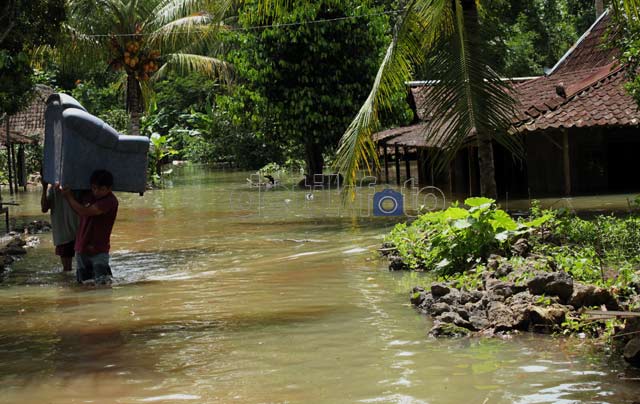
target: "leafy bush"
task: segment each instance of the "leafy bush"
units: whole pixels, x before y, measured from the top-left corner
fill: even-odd
[[[633,214],[622,218],[611,215],[600,215],[588,220],[560,211],[544,211],[534,210],[534,214],[543,214],[550,218],[545,224],[546,232],[536,233],[531,239],[533,246],[533,252],[552,257],[558,268],[567,272],[576,280],[604,287],[613,287],[618,294],[632,294],[640,282],[640,274],[637,270],[640,265],[640,216]]]
[[[407,266],[415,270],[435,271],[441,274],[449,274],[462,272],[479,263],[484,262],[491,253],[504,252],[507,239],[528,233],[548,220],[550,216],[545,214],[529,222],[515,221],[504,211],[496,207],[494,200],[486,198],[470,198],[464,201],[469,209],[456,206],[452,206],[445,210],[424,214],[410,225],[404,223],[396,226],[384,241],[395,247],[399,256]]]

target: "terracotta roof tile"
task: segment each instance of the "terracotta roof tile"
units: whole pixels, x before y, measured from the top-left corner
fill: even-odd
[[[637,126],[640,121],[640,111],[634,99],[625,92],[623,86],[626,81],[623,69],[618,69],[593,85],[581,91],[568,99],[554,110],[550,110],[535,119],[518,123],[518,132],[529,132],[553,128],[589,127],[594,126]]]
[[[372,139],[376,142],[385,142],[389,145],[395,145],[413,147],[441,147],[442,143],[437,140],[441,139],[426,139],[426,133],[428,129],[428,123],[421,123],[414,125],[403,127],[390,129],[374,134]]]
[[[583,39],[567,54],[550,75],[529,81],[515,87],[518,109],[513,121],[513,126],[517,132],[529,132],[554,128],[588,127],[593,126],[637,126],[640,121],[640,113],[637,105],[624,89],[625,77],[624,72],[615,59],[619,51],[603,46],[603,37],[611,23],[610,15],[605,15],[591,29]],[[564,90],[564,97],[560,96],[558,90]],[[542,103],[548,106],[545,110],[540,108]],[[538,114],[530,114],[533,108],[537,110]]]

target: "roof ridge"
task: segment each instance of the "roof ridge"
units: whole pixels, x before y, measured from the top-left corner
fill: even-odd
[[[541,116],[551,112],[555,111],[559,108],[571,102],[583,93],[588,90],[594,88],[598,84],[603,82],[624,69],[624,66],[620,66],[612,70],[607,74],[594,80],[575,91],[562,102],[557,105],[553,108],[551,108],[540,115]]]
[[[569,57],[578,47],[591,33],[596,26],[610,13],[608,7],[595,21],[581,36],[558,61],[551,69],[546,75],[547,76],[554,74],[559,68]]]

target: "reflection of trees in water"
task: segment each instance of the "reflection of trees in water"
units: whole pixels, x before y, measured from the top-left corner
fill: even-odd
[[[19,377],[27,382],[35,381],[44,376],[53,376],[68,378],[89,374],[120,372],[124,369],[130,371],[147,369],[150,358],[145,359],[139,353],[137,342],[131,336],[131,331],[117,324],[105,324],[102,318],[114,323],[118,316],[113,310],[121,310],[121,305],[114,304],[110,290],[97,291],[84,289],[73,295],[68,295],[48,299],[44,296],[34,295],[16,302],[14,307],[3,307],[0,317],[0,354],[2,354],[4,366],[0,368],[0,378],[12,379]]]
[[[102,326],[80,329],[67,329],[57,332],[58,340],[53,348],[54,354],[53,361],[56,369],[56,373],[65,375],[65,377],[73,377],[78,374],[120,372],[125,368],[132,366],[130,353],[126,349],[127,341],[121,330],[114,326]]]

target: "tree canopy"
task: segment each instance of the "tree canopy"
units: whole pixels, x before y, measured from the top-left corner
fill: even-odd
[[[4,114],[13,114],[19,111],[28,104],[33,87],[34,80],[30,54],[33,48],[41,45],[54,44],[62,22],[65,18],[64,2],[52,0],[7,0],[0,8],[0,117]]]
[[[269,102],[269,110],[277,123],[272,129],[293,148],[300,150],[299,154],[305,158],[308,174],[322,173],[325,152],[334,148],[343,130],[366,97],[369,85],[374,76],[384,43],[388,17],[381,13],[381,9],[368,7],[361,1],[351,1],[340,2],[322,1],[311,3],[304,1],[293,2],[286,16],[278,20],[278,24],[292,24],[261,29],[256,35],[250,53],[251,72],[247,77],[262,93]],[[315,23],[309,21],[325,21]]]

